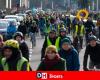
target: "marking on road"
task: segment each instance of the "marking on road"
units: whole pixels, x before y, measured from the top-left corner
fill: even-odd
[[[31,47],[29,50],[29,60],[33,59],[32,58],[33,49]]]

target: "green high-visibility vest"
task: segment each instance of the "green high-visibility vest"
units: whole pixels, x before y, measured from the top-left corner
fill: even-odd
[[[23,57],[18,61],[17,66],[17,71],[21,71],[22,66],[24,62],[27,62],[28,63],[27,66],[27,71],[29,71],[29,66],[28,60]],[[1,63],[3,67],[4,72],[5,71],[9,71],[9,67],[7,61],[6,63],[6,58],[2,58]]]
[[[59,46],[60,38],[59,36],[56,40],[55,45],[58,50],[61,48]],[[47,39],[47,46],[53,45],[52,44],[50,40],[48,36]]]

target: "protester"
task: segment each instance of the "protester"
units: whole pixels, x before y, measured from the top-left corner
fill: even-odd
[[[72,44],[71,38],[70,40],[70,37],[68,37],[67,32],[65,28],[61,28],[59,34],[60,40],[60,44],[59,44],[61,48],[61,42],[64,38],[68,38]]]
[[[3,59],[2,57],[0,68],[1,71],[29,71],[29,62],[28,62],[26,58],[25,60],[25,58],[21,56],[21,54],[19,50],[19,43],[15,40],[8,40],[4,43],[3,52],[2,50],[4,57]]]
[[[37,70],[38,71],[65,71],[66,69],[66,65],[65,60],[61,58],[58,54],[58,52],[56,46],[51,45],[47,47],[45,52],[45,56],[43,60],[41,62]]]
[[[14,22],[10,22],[10,24],[7,28],[7,39],[12,39],[14,34],[17,30],[15,25]]]
[[[81,48],[82,50],[83,46],[83,40],[85,33],[85,28],[82,22],[80,21],[79,20],[78,25],[75,26],[75,30],[73,32],[73,45],[78,52],[80,51]]]
[[[22,33],[20,32],[16,32],[14,35],[14,39],[18,41],[19,45],[19,49],[20,49],[23,57],[25,57],[29,62],[29,51],[28,46],[23,38],[24,37]]]
[[[34,20],[30,26],[29,31],[29,32],[31,39],[32,44],[32,48],[34,48],[36,45],[36,34],[38,30],[38,28],[35,21]]]
[[[27,33],[27,26],[23,23],[25,22],[21,21],[19,26],[18,27],[17,31],[20,32],[24,33],[23,34],[24,40]]]
[[[55,30],[51,30],[49,34],[50,35],[46,37],[44,42],[43,45],[41,52],[42,53],[41,58],[41,60],[44,56],[45,51],[47,47],[51,45],[55,45],[57,48],[58,50],[59,48],[59,44],[60,38],[56,36],[56,31]]]
[[[94,36],[92,35],[89,39],[89,43],[86,48],[84,56],[83,67],[84,72],[85,71],[99,69],[100,71],[100,43],[97,42],[97,40],[96,36]],[[87,63],[89,57],[90,55],[90,63],[89,68],[88,70]]]
[[[60,56],[66,60],[67,70],[70,71],[79,71],[80,67],[79,59],[78,52],[74,49],[76,48],[72,47],[70,40],[66,38],[64,38],[61,42],[61,50],[59,52]]]
[[[86,41],[87,45],[88,44],[89,36],[88,36],[92,31],[92,34],[96,35],[95,34],[95,26],[91,17],[88,17],[88,19],[86,23],[85,24],[86,35],[85,33]]]

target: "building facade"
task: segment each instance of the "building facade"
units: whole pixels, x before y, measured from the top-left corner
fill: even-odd
[[[6,6],[6,0],[0,0],[0,9],[5,9],[6,8],[5,4]]]
[[[23,7],[24,6],[26,8],[30,7],[29,6],[29,0],[0,0],[0,9],[6,9],[4,8],[11,9],[14,7]]]

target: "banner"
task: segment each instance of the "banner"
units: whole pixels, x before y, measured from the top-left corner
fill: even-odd
[[[61,72],[63,71],[59,72],[60,71],[54,72],[55,71],[49,72],[43,72],[39,71],[41,72],[0,72],[0,80],[99,80],[100,78],[100,72],[66,72],[68,71],[65,72]]]

